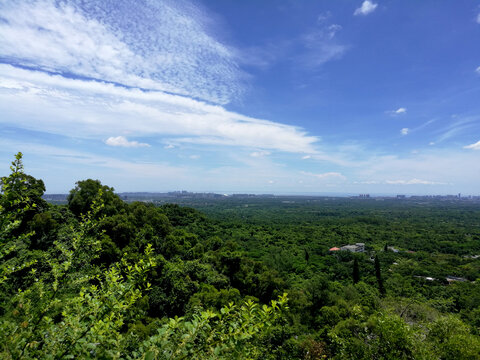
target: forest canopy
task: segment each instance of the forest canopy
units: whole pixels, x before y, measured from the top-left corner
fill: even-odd
[[[284,203],[271,200],[249,200],[249,208],[241,200],[196,204],[206,212],[175,204],[159,204],[123,201],[112,188],[92,179],[78,181],[70,192],[67,205],[53,205],[44,201],[45,184],[24,172],[22,154],[18,153],[12,163],[10,174],[1,178],[0,211],[0,334],[0,357],[4,359],[37,358],[174,359],[192,358],[207,359],[480,359],[480,257],[479,205],[471,205],[356,202],[344,199],[326,202],[301,199],[294,203]],[[333,247],[363,243],[363,251],[329,251]]]

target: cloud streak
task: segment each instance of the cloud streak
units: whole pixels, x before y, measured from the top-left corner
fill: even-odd
[[[109,137],[105,142],[107,145],[117,147],[150,147],[151,145],[147,143],[140,143],[136,141],[130,141],[126,138],[123,136],[118,136],[116,137]]]
[[[271,152],[267,151],[255,151],[249,154],[251,155],[249,156],[259,158],[271,155]]]
[[[254,118],[228,111],[221,106],[159,91],[146,91],[93,80],[72,79],[39,71],[21,69],[8,65],[0,65],[0,109],[5,115],[3,122],[36,130],[65,135],[93,138],[110,136],[113,130],[123,136],[152,136],[161,137],[168,143],[180,142],[202,144],[209,144],[250,147],[289,152],[315,152],[315,143],[318,139],[299,128],[266,120]]]
[[[466,146],[464,146],[465,149],[480,150],[480,141],[477,142]]]
[[[302,171],[301,174],[311,176],[321,180],[342,180],[340,181],[347,180],[345,176],[338,172],[331,172],[321,173],[315,174],[317,173],[306,172]]]
[[[395,185],[445,185],[445,183],[431,181],[414,178],[413,179],[407,180],[386,180],[385,182],[386,184]]]
[[[478,121],[480,118],[479,116],[466,116],[464,117],[455,117],[455,120],[444,127],[437,130],[440,135],[438,137],[435,142],[438,143],[445,141],[449,139],[460,135],[467,132],[467,131],[471,132],[478,128]]]
[[[247,66],[252,66],[260,69],[265,70],[278,63],[285,62],[293,62],[296,66],[309,71],[317,69],[327,62],[341,58],[350,47],[338,41],[337,35],[343,28],[338,24],[331,24],[327,23],[328,16],[324,15],[320,15],[316,24],[307,31],[295,38],[285,39],[267,42],[259,46],[252,46],[235,51],[237,62]]]
[[[348,46],[339,43],[336,39],[336,35],[343,28],[337,24],[332,24],[328,25],[323,25],[312,30],[301,37],[301,42],[305,48],[303,54],[298,57],[300,63],[305,67],[309,69],[315,69],[327,62],[333,60],[340,58],[347,51]]]

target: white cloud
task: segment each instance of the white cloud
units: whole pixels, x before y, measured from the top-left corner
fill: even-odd
[[[100,136],[109,136],[112,130],[132,136],[161,136],[166,143],[185,142],[203,144],[242,146],[257,148],[259,143],[266,150],[315,153],[314,144],[318,139],[297,127],[254,118],[228,111],[220,105],[213,105],[187,97],[169,94],[161,91],[145,91],[134,88],[127,88],[99,81],[72,79],[39,71],[34,71],[17,68],[10,65],[0,64],[0,111],[3,115],[2,122],[22,127],[64,135],[94,138]]]
[[[189,158],[195,160],[199,159],[201,157],[198,155],[190,155]]]
[[[480,141],[477,142],[466,146],[463,147],[466,149],[480,150]]]
[[[392,116],[401,115],[406,113],[407,111],[407,109],[403,107],[401,107],[395,110],[392,110],[386,111],[386,113]]]
[[[302,171],[301,173],[305,175],[312,176],[319,179],[323,180],[325,179],[329,179],[346,180],[346,177],[340,173],[338,172],[330,172],[315,174],[317,173],[306,172]]]
[[[480,75],[480,66],[476,68],[475,71],[476,73]]]
[[[0,13],[3,19],[0,23],[0,43],[1,55],[4,61],[58,73],[65,73],[147,89],[160,90],[199,98],[218,103],[226,103],[242,94],[242,74],[237,65],[230,49],[210,36],[208,27],[211,21],[201,9],[182,1],[165,1],[132,3],[128,1],[103,2],[99,6],[98,1],[90,0],[80,2],[73,0],[59,2],[52,0],[34,0],[25,2],[9,1],[0,1]],[[203,70],[198,69],[200,63]]]
[[[175,148],[175,146],[171,144],[168,144],[164,146],[164,149],[171,149]]]
[[[476,21],[479,25],[480,23],[480,13],[479,13],[476,18]]]
[[[164,141],[256,147],[260,144],[267,149],[294,152],[315,152],[313,145],[318,139],[296,127],[254,118],[231,112],[220,106],[211,105],[197,99],[224,103],[241,93],[240,74],[231,50],[208,35],[205,14],[192,5],[177,2],[145,3],[132,7],[128,2],[120,1],[111,6],[97,7],[95,1],[70,2],[34,1],[27,3],[1,2],[0,9],[4,21],[0,22],[0,56],[15,65],[0,65],[0,110],[3,122],[35,130],[80,137],[108,137],[112,130],[132,136],[162,136]],[[14,66],[20,64],[28,66],[31,70]],[[330,33],[338,31],[331,27]],[[125,26],[133,22],[136,26]]]
[[[443,185],[446,183],[432,182],[434,181],[423,180],[415,178],[408,180],[386,180],[385,182],[386,184],[397,185]]]
[[[227,152],[222,155],[232,160],[227,165],[213,164],[213,167],[204,165],[200,160],[190,160],[189,156],[195,152],[186,153],[183,157],[171,158],[170,164],[159,157],[146,162],[144,155],[138,156],[129,152],[120,159],[94,154],[97,142],[93,141],[89,151],[74,150],[60,146],[41,145],[34,141],[25,141],[6,138],[4,133],[0,131],[0,164],[4,164],[4,171],[8,171],[8,164],[15,153],[21,149],[24,154],[24,165],[29,170],[32,163],[36,169],[31,174],[45,181],[48,193],[66,193],[79,179],[92,178],[99,179],[105,184],[113,187],[118,191],[147,191],[158,192],[180,190],[227,193],[232,191],[245,192],[260,192],[269,193],[273,191],[288,192],[292,187],[298,189],[298,180],[305,178],[283,165],[272,162],[268,157],[260,160],[248,157],[249,163],[242,163],[233,157],[246,158],[237,151]],[[63,176],[58,176],[58,172],[63,172]]]
[[[360,15],[367,15],[371,13],[375,10],[378,5],[369,0],[365,0],[360,7],[355,10],[354,14],[355,16]]]
[[[118,136],[116,137],[109,137],[105,142],[107,145],[117,147],[150,147],[150,144],[146,143],[140,143],[136,141],[128,141],[128,139],[123,136]]]
[[[269,155],[272,153],[269,151],[257,151],[250,153],[250,156],[253,157],[264,157]]]
[[[380,184],[381,182],[374,180],[366,180],[368,181],[354,182],[357,183],[371,185]]]
[[[404,136],[408,134],[410,130],[408,129],[410,128],[402,128],[400,132],[402,133],[400,134]]]
[[[311,155],[306,155],[301,158],[304,160],[312,158],[311,157]]]

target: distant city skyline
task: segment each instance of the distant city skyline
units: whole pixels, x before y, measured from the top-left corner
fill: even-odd
[[[94,178],[120,192],[161,192],[184,190],[195,192],[295,194],[480,195],[480,3],[476,1],[400,0],[368,1],[239,1],[227,0],[99,1],[7,0],[0,2],[0,177],[8,174],[15,152],[23,151],[25,172],[44,180],[48,193],[67,193],[79,179]]]

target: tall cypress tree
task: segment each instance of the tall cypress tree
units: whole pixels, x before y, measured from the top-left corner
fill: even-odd
[[[385,294],[385,289],[383,285],[383,281],[381,276],[381,272],[380,263],[377,255],[376,254],[374,263],[375,265],[375,270],[378,286],[381,296],[384,296]]]
[[[353,264],[353,271],[352,275],[354,284],[358,283],[360,279],[359,267],[357,258],[355,258]]]

